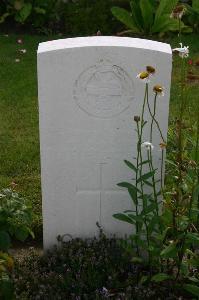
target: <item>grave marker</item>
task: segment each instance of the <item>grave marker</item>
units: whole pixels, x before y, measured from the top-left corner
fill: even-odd
[[[75,237],[91,237],[98,234],[97,221],[101,225],[107,235],[115,234],[119,236],[131,233],[132,227],[113,218],[112,214],[128,209],[132,209],[132,204],[127,192],[117,186],[118,182],[132,179],[132,175],[124,163],[124,158],[132,161],[136,153],[136,138],[134,116],[140,114],[144,93],[144,86],[135,76],[148,65],[155,66],[157,74],[151,80],[151,89],[154,84],[159,83],[165,87],[165,96],[158,100],[157,114],[164,136],[167,135],[172,55],[170,45],[153,41],[120,37],[99,37],[74,38],[47,42],[39,44],[38,55],[38,80],[39,102],[42,188],[44,239],[44,247],[48,248],[54,244],[58,235],[69,234]],[[154,164],[158,167],[162,151],[155,151]],[[158,146],[160,142],[158,131],[154,130],[154,145]],[[149,118],[146,114],[145,119]]]

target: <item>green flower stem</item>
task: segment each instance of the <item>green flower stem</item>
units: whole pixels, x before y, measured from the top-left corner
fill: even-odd
[[[156,187],[155,176],[154,174],[152,177],[153,192],[155,204],[156,214],[157,217],[159,218],[159,212],[158,199]],[[149,165],[150,171],[154,171],[155,170],[153,164],[152,150],[151,149],[147,151],[148,161],[149,159]],[[161,233],[162,233],[162,229],[161,224],[159,219],[159,227]]]
[[[153,138],[153,125],[156,113],[156,109],[157,99],[157,94],[156,92],[154,99],[154,109],[151,122],[150,133],[150,141],[152,144]],[[149,103],[149,102],[150,101],[146,102]]]
[[[137,217],[139,213],[138,210],[138,195],[137,191],[138,185],[137,180],[138,182],[139,168],[140,152],[139,150],[140,146],[140,133],[139,126],[138,122],[136,122],[137,128],[138,141],[137,146],[137,150],[136,167],[136,215]],[[136,235],[138,235],[139,228],[138,227],[138,222],[136,219]],[[136,246],[137,250],[137,254],[139,257],[139,248],[138,244]]]
[[[182,33],[181,26],[181,19],[179,17],[179,42],[180,44],[182,40],[181,37],[181,31]]]
[[[163,190],[163,185],[164,187],[163,180],[163,173],[164,159],[164,149],[162,149],[161,152],[161,190]]]
[[[142,140],[142,136],[144,124],[144,116],[145,108],[147,100],[148,87],[148,83],[146,83],[145,92],[143,104],[142,108],[141,119],[141,123],[140,138],[141,138],[140,142],[140,146],[141,146]]]
[[[154,102],[153,110],[153,114],[150,113],[152,119],[151,121],[150,132],[150,141],[152,144],[153,140],[153,125],[155,118],[156,114],[157,98],[157,93],[155,93]],[[153,175],[152,178],[153,191],[155,204],[156,208],[156,214],[158,218],[159,216],[158,198],[156,188],[155,175]],[[150,151],[147,151],[148,158],[149,162],[149,165],[150,171],[154,171],[153,162],[152,154],[152,150],[150,148]],[[151,113],[151,111],[149,103],[148,91],[148,87],[147,89],[147,101],[148,107],[150,110]],[[159,222],[159,227],[161,232],[162,232],[161,228],[161,224]],[[157,122],[159,129],[160,133],[161,131],[161,130],[158,122]]]
[[[138,150],[138,155],[140,159],[140,164],[139,173],[140,179],[142,176],[143,171],[142,162],[143,162],[142,155],[142,150],[141,148],[143,131],[144,123],[144,116],[145,108],[147,100],[148,83],[146,83],[144,99],[142,109],[140,127],[139,133]],[[148,248],[148,262],[151,270],[151,256],[149,246],[150,248],[150,239],[147,222],[146,217],[144,217],[144,222],[146,230],[146,236]],[[143,200],[144,198],[144,192],[143,185],[143,181],[141,181],[141,194]],[[143,210],[144,208],[144,201],[143,203]]]
[[[154,116],[153,118],[153,114],[150,107],[149,100],[147,100],[147,104],[149,112],[152,118],[156,124],[162,140],[164,143],[166,142],[164,138],[160,127],[158,122]]]

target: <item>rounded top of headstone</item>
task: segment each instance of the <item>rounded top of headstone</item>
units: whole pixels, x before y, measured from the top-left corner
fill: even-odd
[[[47,52],[52,51],[67,49],[75,48],[88,47],[125,47],[143,49],[150,50],[172,54],[171,48],[169,44],[164,43],[150,40],[135,38],[124,37],[108,36],[93,36],[91,37],[82,37],[62,39],[45,42],[39,44],[38,50],[38,54]]]

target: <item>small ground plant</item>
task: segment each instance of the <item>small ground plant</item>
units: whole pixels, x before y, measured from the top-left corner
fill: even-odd
[[[140,282],[143,274],[148,275],[150,270],[143,265],[131,261],[131,255],[120,246],[127,241],[123,240],[113,239],[107,239],[102,233],[99,239],[84,240],[76,239],[72,239],[68,242],[60,241],[62,247],[57,247],[42,256],[38,255],[34,249],[30,250],[23,259],[18,260],[13,277],[15,285],[15,299],[31,300],[35,299],[50,300],[58,299],[63,300],[69,299],[74,300],[88,300],[92,299],[101,300],[105,299],[124,300],[134,300],[150,299],[173,300],[177,299],[186,300],[193,298],[186,292],[182,293],[181,289],[173,288],[173,282],[150,282],[146,285]]]
[[[32,209],[25,199],[21,198],[17,193],[10,189],[3,189],[0,193],[0,299],[4,299],[8,300],[12,299],[13,287],[11,277],[11,273],[13,269],[14,263],[12,258],[9,253],[9,248],[12,246],[11,241],[15,239],[22,241],[24,241],[29,235],[34,236],[31,230],[32,214]]]

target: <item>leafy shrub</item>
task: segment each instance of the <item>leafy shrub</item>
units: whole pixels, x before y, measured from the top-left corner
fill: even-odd
[[[8,25],[14,23],[30,30],[35,30],[41,33],[47,34],[60,31],[69,35],[70,36],[88,35],[95,34],[99,29],[104,34],[110,34],[118,28],[118,24],[114,19],[110,11],[111,7],[115,1],[119,3],[125,2],[127,1],[107,0],[82,0],[74,1],[70,0],[66,1],[62,0],[3,0],[0,5],[0,23],[6,22]]]
[[[186,5],[188,12],[187,21],[188,19],[188,24],[192,27],[194,31],[198,32],[199,30],[199,1],[197,0],[192,0],[192,5],[188,5],[188,4]]]
[[[128,28],[130,32],[148,35],[158,33],[164,33],[168,31],[177,31],[179,26],[179,21],[169,17],[173,9],[178,2],[178,0],[161,0],[157,6],[157,1],[153,0],[130,0],[131,13],[125,9],[117,7],[113,7],[112,10],[113,15],[120,21]],[[181,20],[181,28],[186,28]]]
[[[59,1],[55,0],[42,0],[44,1],[36,0],[7,0],[1,5],[0,10],[1,12],[0,23],[7,21],[11,21],[13,20],[16,24],[25,25],[29,28],[33,28],[40,32],[47,33],[51,32],[56,30],[60,21],[61,15],[61,11],[63,2],[60,0]]]
[[[2,252],[0,252],[0,299],[4,299],[8,300],[12,299],[13,291],[13,286],[12,281],[10,277],[10,273],[12,272],[14,263],[12,258],[6,253]]]
[[[11,239],[14,238],[23,241],[27,238],[30,233],[33,237],[33,233],[30,227],[32,220],[32,210],[30,205],[24,199],[19,197],[19,195],[10,189],[3,189],[0,194],[0,298],[3,299],[8,300],[12,299],[13,291],[13,286],[11,278],[11,273],[14,264],[13,260],[9,254],[7,253],[11,245]]]
[[[117,22],[114,20],[110,10],[112,5],[111,1],[103,0],[81,0],[77,1],[70,1],[65,5],[65,9],[64,16],[65,17],[64,24],[65,27],[64,31],[70,35],[76,36],[85,35],[90,35],[94,34],[99,30],[104,34],[110,34],[118,28]]]
[[[6,251],[10,248],[11,244],[11,238],[17,239],[23,242],[29,235],[34,236],[33,232],[31,231],[32,213],[32,209],[29,203],[24,199],[20,198],[18,194],[10,189],[3,189],[0,194],[0,250]]]
[[[137,300],[146,299],[180,299],[191,299],[186,292],[183,295],[181,290],[173,286],[172,280],[160,284],[156,282],[145,284],[139,283],[141,277],[148,274],[149,270],[138,264],[131,262],[131,253],[126,252],[121,245],[126,243],[126,241],[110,239],[103,236],[99,239],[84,240],[76,239],[63,243],[61,248],[56,248],[40,257],[33,248],[24,259],[17,262],[13,276],[15,287],[15,295],[16,299],[30,300],[41,299],[45,300],[64,299],[115,299],[127,300],[133,299]]]

